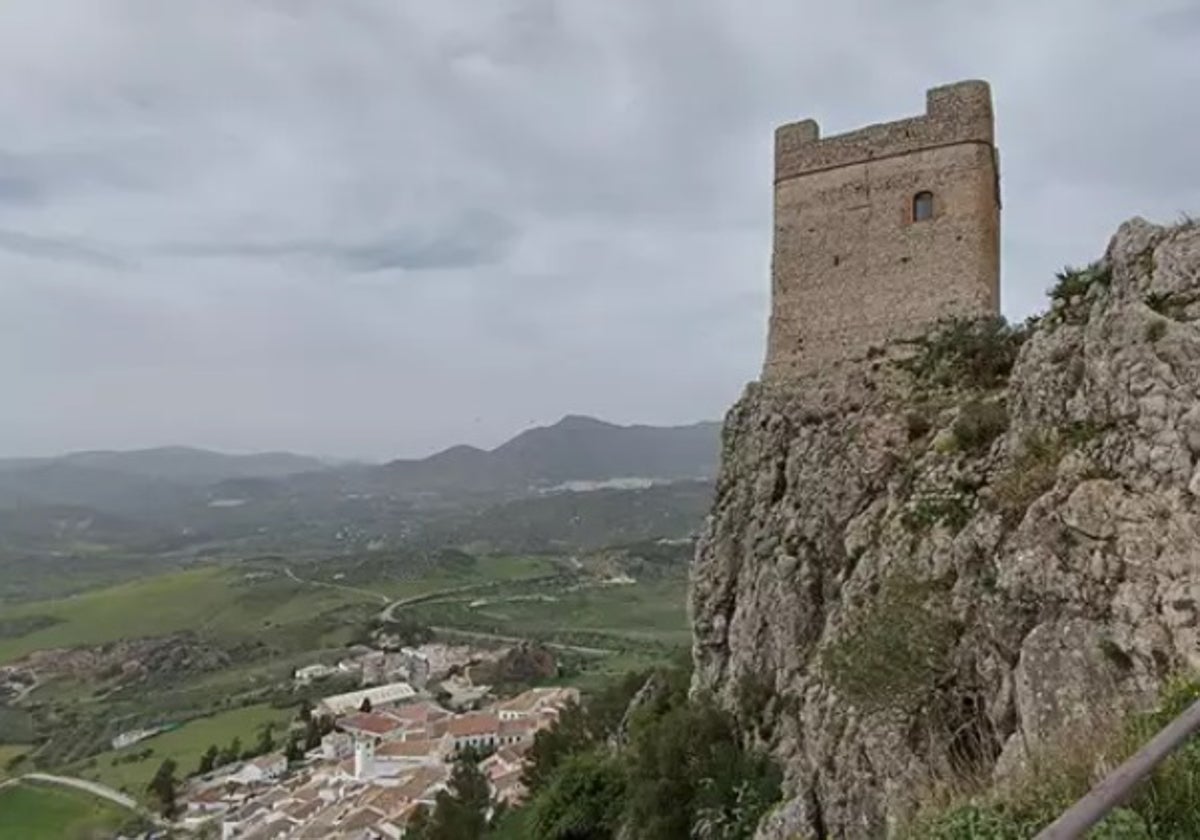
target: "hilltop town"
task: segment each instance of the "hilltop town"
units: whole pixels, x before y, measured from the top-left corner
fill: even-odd
[[[182,825],[193,828],[219,824],[222,840],[282,840],[288,838],[336,838],[344,840],[403,837],[407,823],[417,810],[434,808],[437,794],[446,789],[455,759],[467,753],[480,759],[479,768],[487,778],[491,800],[505,806],[519,805],[526,794],[521,781],[524,757],[538,732],[552,726],[566,706],[579,702],[579,691],[565,687],[538,688],[464,712],[451,711],[428,698],[420,698],[408,683],[396,683],[322,699],[307,722],[325,732],[318,744],[291,761],[280,751],[215,770],[190,780],[182,798]],[[363,710],[337,715],[357,702]]]

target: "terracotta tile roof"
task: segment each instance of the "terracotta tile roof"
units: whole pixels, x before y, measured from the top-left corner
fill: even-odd
[[[402,728],[403,723],[392,716],[373,713],[361,713],[338,720],[338,725],[343,728],[366,732],[377,735],[385,735]]]
[[[542,705],[549,704],[563,704],[575,698],[574,692],[569,689],[558,687],[542,687],[528,690],[521,694],[498,703],[495,708],[499,710],[521,713],[530,712]]]
[[[342,831],[368,828],[385,817],[383,813],[370,807],[365,807],[353,811],[337,824],[337,830]]]
[[[377,788],[361,800],[361,804],[369,806],[380,811],[389,818],[401,813],[414,805],[412,799],[402,787],[390,787],[388,788]]]
[[[421,722],[442,718],[448,716],[449,712],[437,705],[428,701],[420,701],[399,706],[391,710],[391,714],[406,721]]]
[[[294,819],[302,822],[308,819],[325,806],[325,803],[319,800],[312,800],[308,801],[299,801],[280,809],[286,814]]]
[[[225,792],[221,786],[215,786],[201,790],[188,797],[189,801],[208,804],[214,803],[222,800],[225,796]]]
[[[451,719],[447,725],[447,732],[458,738],[490,734],[495,734],[498,730],[500,722],[496,714],[488,712],[474,712],[461,715]]]
[[[518,763],[523,761],[525,753],[529,751],[533,745],[532,741],[523,741],[510,744],[504,746],[499,749],[496,754],[502,757],[507,761]]]
[[[503,735],[527,735],[532,733],[537,727],[534,721],[522,719],[515,720],[499,721],[498,734]]]
[[[443,742],[439,739],[422,739],[418,740],[404,740],[387,742],[379,747],[375,754],[377,758],[393,758],[416,757],[435,754],[443,748]]]
[[[403,797],[413,801],[429,798],[430,789],[446,781],[450,774],[448,769],[443,766],[423,767],[418,769],[402,784],[396,790],[401,791]]]

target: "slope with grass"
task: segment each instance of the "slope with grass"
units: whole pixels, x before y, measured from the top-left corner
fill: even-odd
[[[89,840],[93,838],[113,836],[121,827],[136,822],[136,816],[110,802],[81,791],[20,781],[0,788],[0,837],[24,840]]]
[[[236,737],[246,749],[256,743],[260,731],[268,724],[273,725],[276,743],[281,742],[294,713],[290,710],[258,705],[231,710],[191,721],[177,729],[120,750],[105,752],[64,770],[81,778],[95,781],[143,800],[146,786],[163,760],[170,758],[176,761],[180,777],[195,771],[202,755],[210,746],[225,747]],[[148,749],[151,753],[142,760],[130,760],[135,756],[144,754]]]

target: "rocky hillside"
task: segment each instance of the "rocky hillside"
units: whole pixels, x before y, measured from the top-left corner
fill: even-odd
[[[711,691],[733,712],[748,739],[767,744],[786,766],[786,800],[760,826],[760,838],[886,837],[904,820],[916,793],[941,780],[1011,772],[1057,733],[1114,702],[1143,703],[1173,671],[1200,664],[1200,321],[1200,225],[1159,228],[1137,218],[1120,227],[1103,259],[1088,268],[1061,274],[1048,315],[1017,330],[996,323],[954,324],[918,343],[884,348],[843,379],[792,389],[752,385],[727,418],[716,500],[695,560],[691,596],[694,625],[695,691]]]

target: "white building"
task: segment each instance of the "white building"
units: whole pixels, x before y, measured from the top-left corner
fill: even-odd
[[[353,742],[351,736],[344,732],[330,732],[321,739],[321,756],[328,760],[338,760],[349,757],[353,752]]]
[[[287,767],[286,757],[281,753],[271,753],[248,760],[236,771],[228,776],[229,780],[239,782],[243,784],[261,784],[275,781],[286,773]]]
[[[121,733],[113,738],[111,742],[112,749],[117,750],[130,746],[155,735],[162,731],[162,727],[156,727],[147,729],[134,730]]]
[[[295,670],[293,677],[296,684],[301,685],[306,685],[316,680],[322,679],[332,675],[338,673],[338,668],[322,664],[313,664]]]
[[[372,708],[393,704],[411,699],[417,693],[408,682],[397,682],[389,684],[368,688],[324,698],[317,707],[316,712],[322,715],[340,716],[361,709],[364,700],[368,700]]]
[[[517,696],[497,704],[495,708],[500,720],[505,721],[538,718],[548,714],[556,716],[558,711],[570,703],[578,703],[580,694],[577,689],[569,687],[546,687],[530,689]]]

